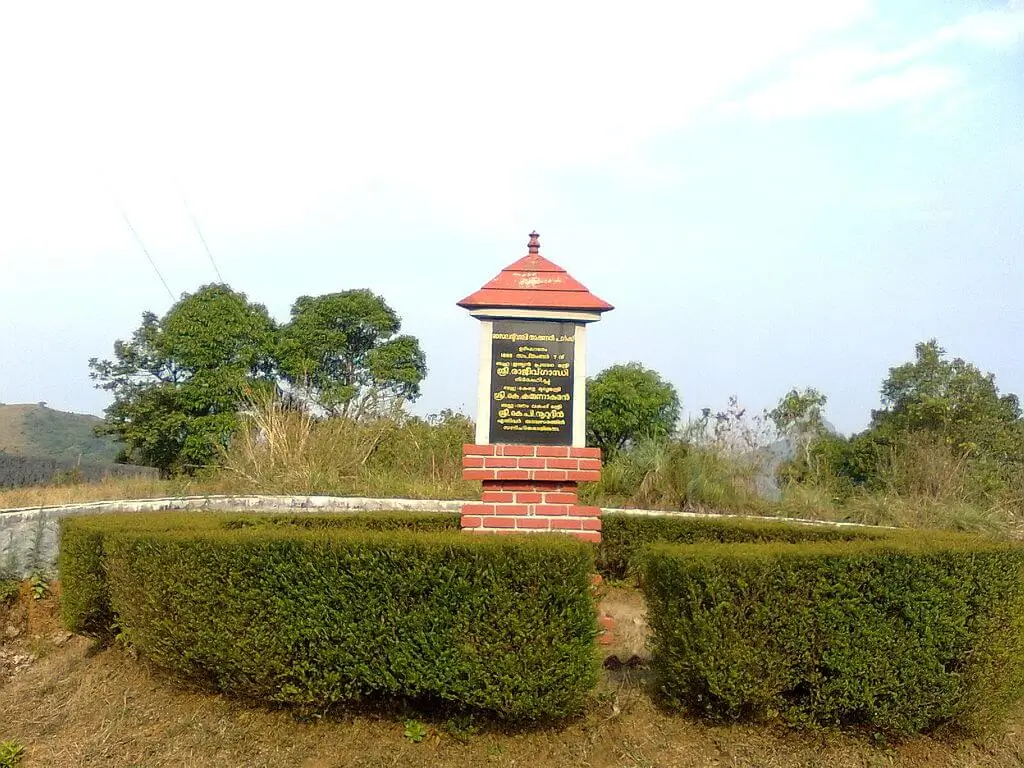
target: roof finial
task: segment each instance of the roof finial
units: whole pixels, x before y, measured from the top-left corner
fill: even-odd
[[[530,240],[528,244],[529,254],[539,254],[539,235],[536,231],[532,231],[529,236]]]

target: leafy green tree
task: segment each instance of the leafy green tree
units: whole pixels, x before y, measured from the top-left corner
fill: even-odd
[[[872,431],[884,435],[897,435],[912,432],[926,432],[944,441],[956,455],[968,461],[975,480],[988,490],[998,492],[1000,487],[1021,483],[1024,473],[1024,422],[1018,397],[1014,394],[1000,394],[993,373],[984,373],[976,366],[959,358],[949,359],[944,349],[934,339],[916,344],[914,361],[892,368],[881,388],[882,408],[872,413]]]
[[[780,434],[793,442],[803,455],[806,462],[813,467],[811,444],[826,431],[823,416],[823,409],[827,401],[827,397],[814,388],[794,388],[781,398],[778,404],[768,415]]]
[[[817,441],[810,451],[834,479],[871,490],[907,491],[905,479],[915,473],[926,474],[922,462],[962,467],[967,498],[980,501],[1024,493],[1024,420],[1017,395],[999,393],[994,376],[959,358],[949,359],[944,349],[934,339],[916,344],[914,360],[891,368],[881,387],[881,408],[873,412],[870,428],[846,441],[839,438]]]
[[[279,355],[280,369],[287,381],[330,414],[357,417],[376,412],[398,401],[414,401],[420,395],[420,385],[427,372],[425,357],[416,338],[399,334],[401,323],[399,317],[383,298],[364,288],[314,297],[302,296],[292,306],[290,322],[282,328]]]
[[[161,319],[151,312],[143,313],[141,325],[128,341],[115,341],[113,360],[90,359],[91,379],[114,396],[100,433],[114,435],[124,443],[122,460],[157,467],[166,472],[191,471],[210,464],[239,424],[237,415],[247,393],[255,387],[273,387],[276,326],[263,306],[249,302],[246,296],[220,284],[210,284],[182,297]]]
[[[945,350],[933,339],[916,345],[914,361],[892,368],[881,389],[883,408],[873,412],[872,426],[898,431],[927,430],[940,434],[955,448],[969,455],[1001,454],[1003,458],[1011,458],[1006,452],[1017,453],[1024,445],[1020,443],[1022,424],[1019,398],[1013,394],[1000,395],[993,373],[983,373],[974,365],[959,358],[948,361]]]
[[[635,362],[611,366],[587,381],[587,428],[588,444],[601,448],[605,455],[610,457],[630,443],[645,438],[659,438],[671,435],[675,431],[679,417],[680,401],[674,386],[657,373]]]

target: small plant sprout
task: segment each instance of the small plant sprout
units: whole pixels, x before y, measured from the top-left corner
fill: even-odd
[[[32,595],[35,600],[43,600],[49,593],[49,582],[45,575],[39,572],[35,572],[32,576],[30,580]]]
[[[4,741],[0,742],[0,768],[15,768],[20,764],[25,752],[25,747],[12,738]]]
[[[414,743],[420,743],[429,733],[428,729],[421,723],[417,720],[413,719],[407,719],[404,723],[404,737]]]

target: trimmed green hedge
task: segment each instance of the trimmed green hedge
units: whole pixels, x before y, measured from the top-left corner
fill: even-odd
[[[102,528],[81,524],[78,518],[66,518],[61,525],[61,540],[58,558],[58,567],[61,585],[61,614],[64,625],[69,631],[100,637],[109,637],[113,626],[113,617],[110,606],[103,555],[103,544],[104,532]]]
[[[443,532],[460,530],[460,514],[443,512],[359,512],[355,513],[321,514],[266,514],[232,517],[224,521],[224,527],[233,529],[257,526],[294,527],[309,529],[354,529],[376,531],[386,531]]]
[[[593,563],[593,548],[566,536],[475,537],[453,532],[423,532],[417,529],[450,527],[452,516],[398,515],[273,516],[269,515],[163,514],[78,517],[64,522],[61,556],[63,612],[70,630],[105,631],[115,625],[121,636],[156,664],[227,693],[274,702],[321,707],[371,697],[433,698],[515,719],[557,718],[579,710],[596,681],[595,613],[589,586]]]
[[[607,513],[602,516],[602,541],[598,547],[597,567],[604,575],[620,578],[638,575],[642,570],[644,557],[652,545],[660,543],[686,544],[701,543],[749,543],[823,541],[854,541],[884,538],[889,532],[878,528],[821,526],[749,519],[715,519],[704,517],[643,516],[618,513]]]
[[[226,692],[276,702],[322,707],[371,696],[430,697],[517,720],[556,717],[578,711],[596,681],[593,648],[595,619],[589,584],[594,548],[565,536],[473,537],[458,533],[458,514],[385,513],[300,515],[174,513],[80,517],[65,520],[61,550],[62,608],[69,629],[100,635],[116,630],[155,663]],[[862,726],[889,733],[911,733],[951,723],[974,730],[997,722],[1024,694],[1024,547],[955,534],[805,526],[766,521],[634,516],[606,514],[598,561],[607,574],[641,575],[654,637],[654,666],[662,699],[670,707],[717,717],[783,721],[795,725]]]
[[[209,515],[177,512],[166,512],[154,514],[125,514],[67,518],[62,524],[58,565],[62,586],[61,612],[64,625],[73,632],[104,638],[111,637],[114,620],[107,591],[102,545],[104,533],[126,527],[150,530],[174,530],[184,528],[193,530],[234,529],[257,527],[288,527],[304,529],[350,529],[384,531],[400,530],[422,532],[455,531],[459,529],[459,513],[427,513],[393,512],[328,514],[252,514],[218,513]]]
[[[722,718],[781,719],[792,724],[861,725],[893,733],[917,732],[952,722],[973,731],[999,721],[1024,692],[1024,547],[994,541],[914,532],[872,542],[655,546],[647,559],[643,580],[655,640],[653,662],[661,695],[669,706]]]

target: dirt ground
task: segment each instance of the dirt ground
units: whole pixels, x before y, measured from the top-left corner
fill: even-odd
[[[615,623],[606,651],[606,655],[613,655],[624,661],[634,657],[644,660],[648,658],[647,643],[650,633],[646,619],[646,608],[642,596],[638,590],[612,586],[602,586],[599,590],[599,607],[602,612],[614,618]]]
[[[643,661],[608,669],[585,714],[569,722],[545,728],[507,729],[468,720],[454,720],[396,711],[350,711],[315,720],[300,720],[291,712],[265,708],[190,689],[154,670],[121,647],[100,648],[87,638],[67,635],[59,627],[55,594],[36,601],[26,585],[14,608],[0,608],[0,659],[20,658],[14,662],[0,660],[0,742],[13,738],[26,747],[22,768],[62,766],[105,767],[216,766],[332,768],[336,766],[438,766],[456,768],[475,766],[588,766],[592,768],[674,766],[843,767],[1024,766],[1024,712],[1006,730],[983,741],[950,743],[923,736],[895,744],[874,744],[868,738],[834,733],[808,735],[754,726],[712,725],[659,711],[645,691]],[[625,662],[644,645],[643,606],[629,590],[605,589],[604,608],[616,618],[618,639],[604,651]],[[424,726],[425,736],[418,744],[406,737],[406,720],[415,716]]]

